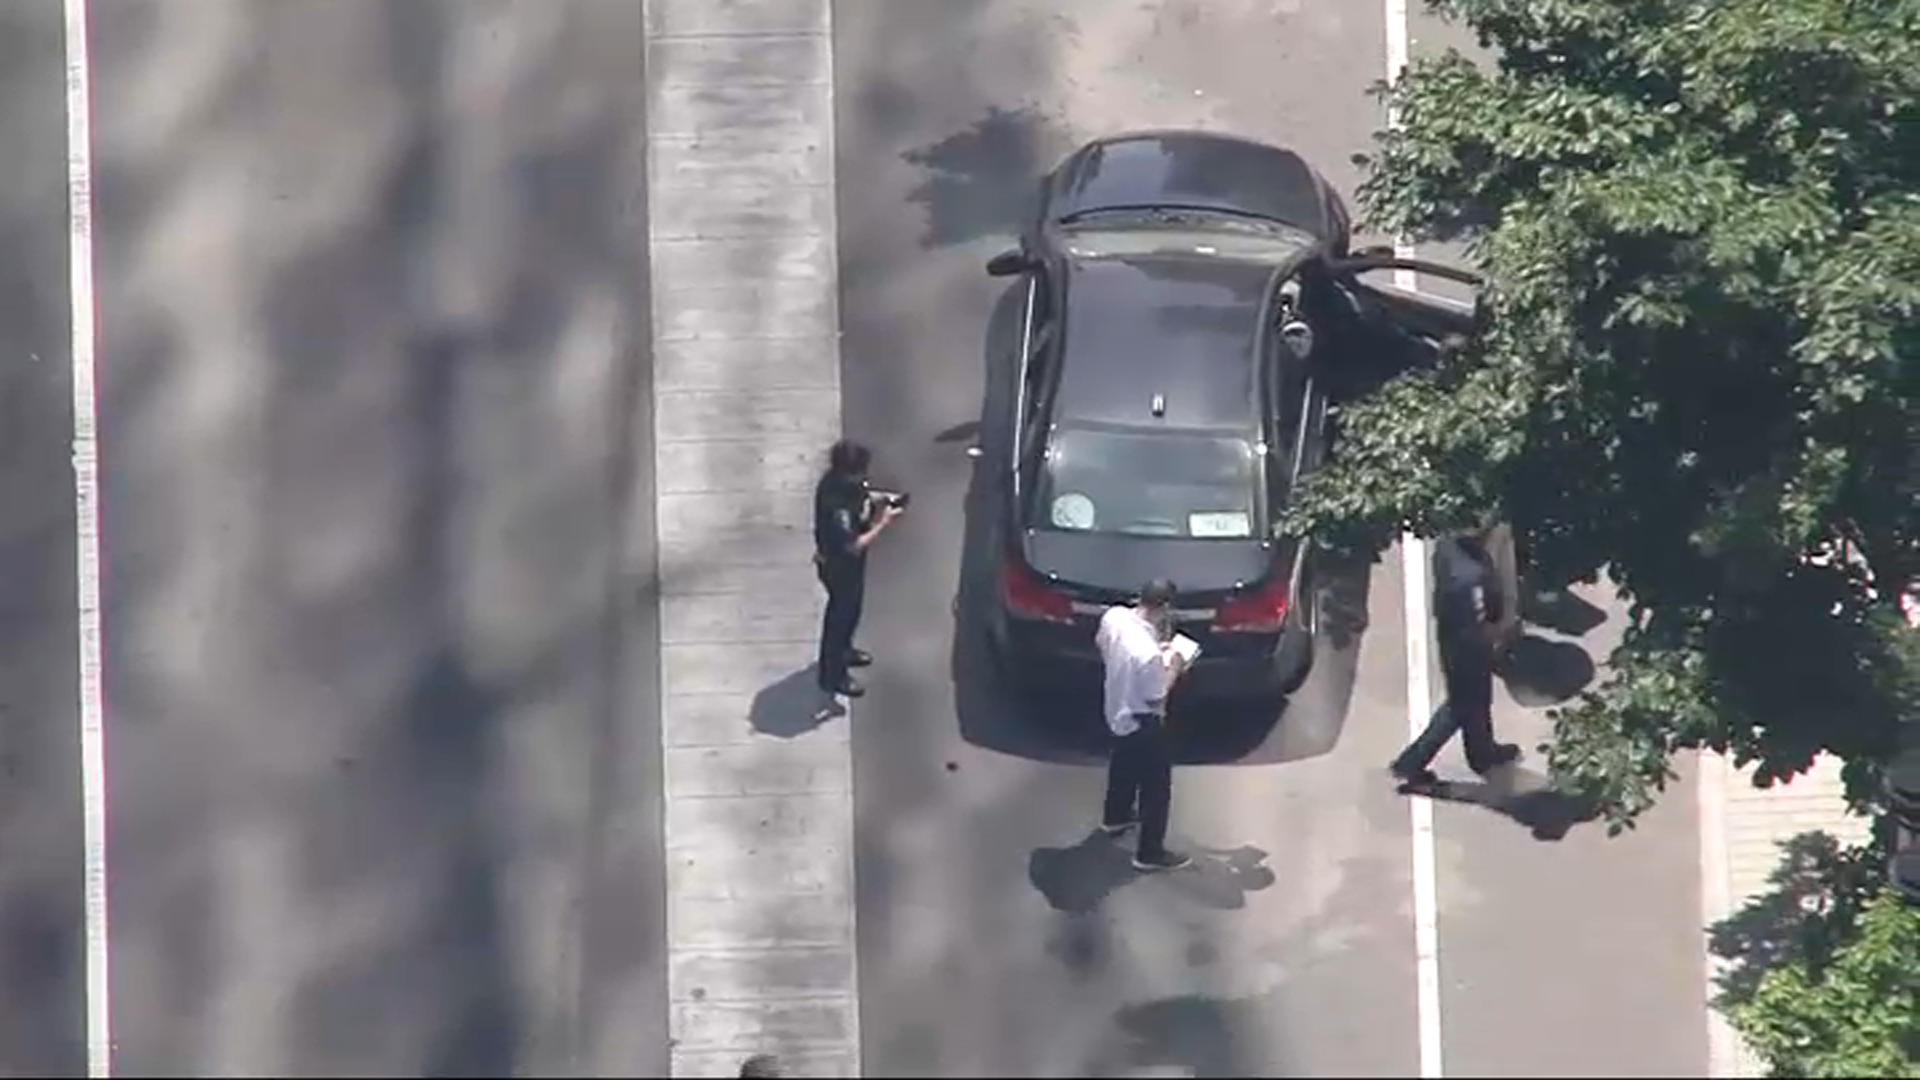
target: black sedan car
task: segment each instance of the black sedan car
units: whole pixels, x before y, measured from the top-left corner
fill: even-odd
[[[1344,365],[1363,362],[1388,339],[1434,341],[1475,331],[1476,308],[1361,279],[1369,271],[1403,268],[1474,283],[1473,275],[1372,249],[1353,255],[1349,212],[1325,179],[1297,153],[1233,137],[1199,132],[1143,132],[1097,140],[1073,153],[1042,182],[1038,208],[1017,249],[992,259],[989,274],[1025,278],[1018,381],[1002,466],[1008,470],[998,528],[999,592],[987,618],[994,649],[1017,675],[1077,675],[1098,662],[1092,635],[1100,614],[1157,576],[1176,582],[1179,628],[1204,649],[1187,682],[1192,693],[1269,693],[1297,687],[1311,666],[1317,607],[1308,547],[1282,535],[1275,524],[1302,476],[1319,466],[1329,450],[1328,391]]]

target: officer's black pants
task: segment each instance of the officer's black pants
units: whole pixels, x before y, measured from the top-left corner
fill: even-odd
[[[864,565],[823,562],[817,567],[819,579],[827,594],[817,664],[817,672],[820,688],[833,693],[847,683],[849,676],[849,658],[862,612],[864,593]]]
[[[1160,716],[1135,715],[1142,725],[1135,732],[1115,739],[1109,764],[1107,790],[1103,810],[1103,825],[1116,826],[1132,821],[1137,811],[1140,830],[1136,855],[1145,862],[1164,857],[1170,810],[1172,761],[1166,744],[1164,722]]]
[[[1493,675],[1491,650],[1471,644],[1452,645],[1443,638],[1440,643],[1443,674],[1447,696],[1446,707],[1437,713],[1423,732],[1400,755],[1395,763],[1408,771],[1426,768],[1448,740],[1457,732],[1461,735],[1469,766],[1477,771],[1492,763],[1496,744],[1491,717]]]

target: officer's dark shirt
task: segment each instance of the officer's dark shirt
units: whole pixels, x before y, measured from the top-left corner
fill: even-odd
[[[1500,578],[1483,544],[1471,537],[1456,537],[1437,542],[1433,557],[1434,594],[1438,631],[1444,645],[1477,649],[1488,647],[1482,625],[1500,622],[1507,610],[1508,600],[1503,594]]]
[[[817,554],[828,567],[834,569],[854,569],[864,564],[865,552],[855,548],[856,539],[868,528],[866,487],[863,482],[828,472],[817,484],[814,499],[814,541]]]

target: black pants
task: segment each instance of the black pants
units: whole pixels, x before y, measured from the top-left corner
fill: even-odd
[[[1133,820],[1137,811],[1140,829],[1137,856],[1146,861],[1164,855],[1171,799],[1171,759],[1167,749],[1163,718],[1150,715],[1135,715],[1141,726],[1134,732],[1116,739],[1110,759],[1103,817],[1103,824],[1118,825]]]
[[[822,689],[832,692],[843,686],[849,679],[849,657],[862,612],[864,593],[864,565],[860,563],[842,564],[822,561],[817,567],[819,579],[827,594],[817,664],[817,676]]]
[[[1442,669],[1447,696],[1446,707],[1438,712],[1423,732],[1401,753],[1395,764],[1408,771],[1426,768],[1448,740],[1457,732],[1461,735],[1469,766],[1477,770],[1492,763],[1496,744],[1491,721],[1493,652],[1485,648],[1468,645],[1452,646],[1441,640]]]

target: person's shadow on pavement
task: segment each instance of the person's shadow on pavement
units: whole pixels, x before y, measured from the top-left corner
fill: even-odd
[[[1398,789],[1400,793],[1483,807],[1500,814],[1529,829],[1534,839],[1549,842],[1561,841],[1576,825],[1592,822],[1599,817],[1599,806],[1555,788],[1548,777],[1519,765],[1509,765],[1495,770],[1486,777],[1476,781],[1441,780],[1434,784],[1402,783]]]
[[[1192,866],[1151,875],[1132,867],[1133,833],[1111,838],[1096,829],[1076,844],[1063,848],[1037,848],[1029,857],[1029,880],[1055,910],[1072,914],[1087,914],[1097,909],[1117,888],[1147,875],[1164,878],[1181,895],[1215,909],[1234,910],[1247,906],[1247,893],[1270,887],[1277,878],[1264,863],[1269,853],[1248,844],[1229,850],[1196,849]]]
[[[818,728],[828,720],[847,714],[837,698],[819,689],[815,667],[809,666],[757,691],[750,706],[748,719],[752,728],[760,733],[784,739],[792,739]]]

